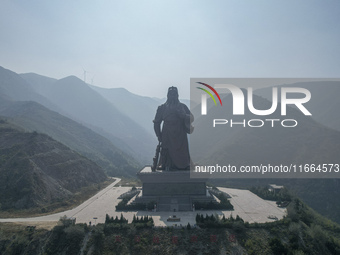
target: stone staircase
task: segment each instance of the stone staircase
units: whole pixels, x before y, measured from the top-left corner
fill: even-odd
[[[167,211],[171,212],[182,211],[191,211],[193,210],[192,206],[195,201],[203,203],[208,203],[210,202],[217,203],[217,202],[214,198],[208,191],[206,196],[190,196],[186,195],[178,196],[137,196],[135,200],[131,203],[144,203],[155,202],[157,205],[157,211]],[[198,209],[200,208],[195,208]]]

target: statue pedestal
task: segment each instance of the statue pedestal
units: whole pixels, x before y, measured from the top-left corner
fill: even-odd
[[[162,211],[190,211],[194,210],[193,205],[194,201],[203,202],[207,202],[215,201],[214,197],[207,191],[205,179],[190,179],[190,171],[158,171],[152,172],[150,165],[145,167],[137,173],[138,178],[142,181],[143,185],[142,190],[142,196],[136,198],[135,203],[144,203],[155,202],[157,205],[157,210]]]

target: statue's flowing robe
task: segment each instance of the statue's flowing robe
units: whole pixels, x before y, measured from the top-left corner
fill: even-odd
[[[179,102],[175,104],[168,104],[166,103],[158,107],[155,118],[154,122],[154,126],[155,130],[157,136],[161,136],[162,148],[161,163],[163,167],[168,167],[169,170],[174,169],[178,169],[183,170],[190,169],[190,161],[189,148],[188,144],[187,133],[192,133],[191,122],[193,121],[193,117],[188,108],[185,104]],[[162,130],[160,132],[160,127],[162,120],[163,122]]]

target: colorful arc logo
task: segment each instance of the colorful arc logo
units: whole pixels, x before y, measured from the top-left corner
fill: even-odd
[[[207,87],[212,91],[214,92],[214,93],[218,98],[221,105],[222,107],[222,102],[220,97],[219,95],[213,87],[207,84],[200,82],[196,82]],[[213,100],[215,104],[216,105],[217,105],[216,101],[212,94],[206,89],[199,87],[197,87],[197,88],[206,92]]]

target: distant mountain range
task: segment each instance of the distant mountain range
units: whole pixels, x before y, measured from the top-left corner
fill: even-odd
[[[160,102],[152,98],[148,97],[144,97],[133,94],[123,88],[110,88],[110,89],[91,86],[91,88],[97,92],[108,101],[123,113],[128,116],[141,126],[153,136],[154,136],[153,124],[153,120],[155,116],[157,108],[160,104]]]
[[[74,76],[70,76],[59,80],[53,80],[34,74],[22,74],[21,76],[27,81],[34,91],[48,100],[52,104],[57,107],[52,109],[88,127],[112,141],[115,144],[128,153],[132,153],[134,157],[142,162],[146,162],[152,158],[154,149],[156,142],[156,138],[148,132],[135,120],[130,116],[125,113],[120,111],[117,107],[81,80]],[[119,98],[125,98],[127,104],[134,102],[133,94],[125,95],[118,94]],[[44,106],[49,107],[43,103]]]

